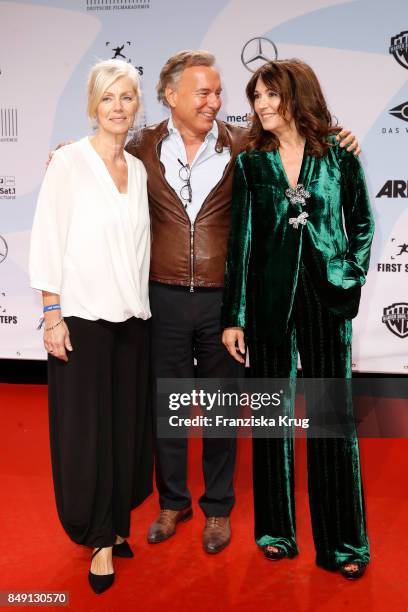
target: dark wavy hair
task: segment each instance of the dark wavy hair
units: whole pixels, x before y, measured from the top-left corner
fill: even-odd
[[[250,151],[256,149],[267,151],[279,148],[279,138],[271,132],[264,130],[258,115],[254,112],[255,92],[258,80],[262,79],[265,86],[280,95],[281,101],[277,112],[285,119],[287,111],[291,114],[299,134],[306,139],[309,154],[318,157],[322,157],[326,154],[329,147],[329,136],[340,132],[340,127],[334,124],[334,120],[327,107],[318,79],[310,66],[297,59],[271,61],[261,66],[253,75],[246,87],[246,94],[253,112],[250,122],[249,142],[246,150]]]

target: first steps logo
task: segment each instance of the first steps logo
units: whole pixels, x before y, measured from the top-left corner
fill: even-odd
[[[391,237],[390,241],[391,243],[389,251],[391,251],[390,258],[391,262],[377,262],[377,272],[384,273],[398,273],[403,272],[408,273],[408,241],[407,239]]]
[[[18,322],[18,317],[15,315],[11,315],[7,314],[7,309],[4,305],[5,299],[6,301],[7,296],[5,292],[1,292],[0,295],[0,324],[4,324],[8,325],[12,324],[16,325]]]
[[[137,71],[140,76],[142,76],[144,72],[143,66],[137,66],[132,63],[132,59],[126,55],[126,51],[132,44],[131,40],[127,42],[120,45],[118,44],[115,48],[110,41],[106,41],[105,44],[106,47],[110,47],[113,54],[111,59],[119,59],[127,62],[128,63],[132,64]],[[126,45],[126,50],[125,48]]]
[[[86,0],[86,7],[88,11],[118,11],[140,9],[146,9],[150,8],[150,0]]]
[[[0,199],[15,199],[16,197],[15,176],[0,176]]]
[[[408,30],[400,33],[396,35],[391,38],[391,44],[389,48],[389,51],[394,57],[399,64],[406,69],[408,69]]]
[[[393,334],[400,338],[404,338],[408,337],[408,303],[395,303],[384,308],[383,313],[382,321]]]

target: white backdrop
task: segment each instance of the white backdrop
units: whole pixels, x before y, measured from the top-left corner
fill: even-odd
[[[256,54],[258,42],[250,39],[262,37],[261,51],[273,59],[275,44],[279,58],[298,57],[310,63],[320,78],[331,109],[342,125],[352,128],[363,147],[362,161],[365,168],[377,225],[370,270],[363,292],[360,314],[354,323],[353,366],[357,371],[408,373],[408,194],[406,165],[408,134],[408,6],[405,0],[284,0],[258,0],[252,4],[245,0],[112,0],[0,0],[0,358],[43,359],[45,355],[37,326],[41,313],[40,298],[28,287],[27,262],[30,229],[37,195],[49,150],[59,142],[78,138],[91,131],[85,115],[85,83],[90,66],[97,60],[111,58],[116,54],[136,66],[141,74],[146,120],[150,124],[167,116],[155,99],[155,87],[160,68],[169,56],[182,48],[206,48],[216,55],[223,79],[224,92],[221,118],[236,124],[241,124],[248,110],[243,88],[251,75],[244,63]]]

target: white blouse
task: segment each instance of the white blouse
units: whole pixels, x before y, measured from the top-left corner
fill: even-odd
[[[150,254],[150,225],[146,185],[147,175],[142,162],[125,151],[124,153],[128,168],[128,194],[124,195],[119,192],[103,161],[86,137],[55,152],[49,165],[39,194],[31,237],[30,256],[30,283],[33,288],[60,295],[62,316],[78,316],[90,320],[102,319],[113,322],[124,321],[133,316],[144,319],[151,317],[148,295],[148,285]]]

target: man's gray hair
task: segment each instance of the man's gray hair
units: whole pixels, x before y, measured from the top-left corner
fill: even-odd
[[[160,73],[159,82],[156,88],[158,100],[168,107],[168,105],[165,95],[165,90],[167,86],[175,87],[182,73],[186,68],[194,66],[203,66],[212,67],[215,63],[215,56],[207,51],[203,50],[199,50],[195,51],[191,50],[183,50],[170,57],[163,67]]]

